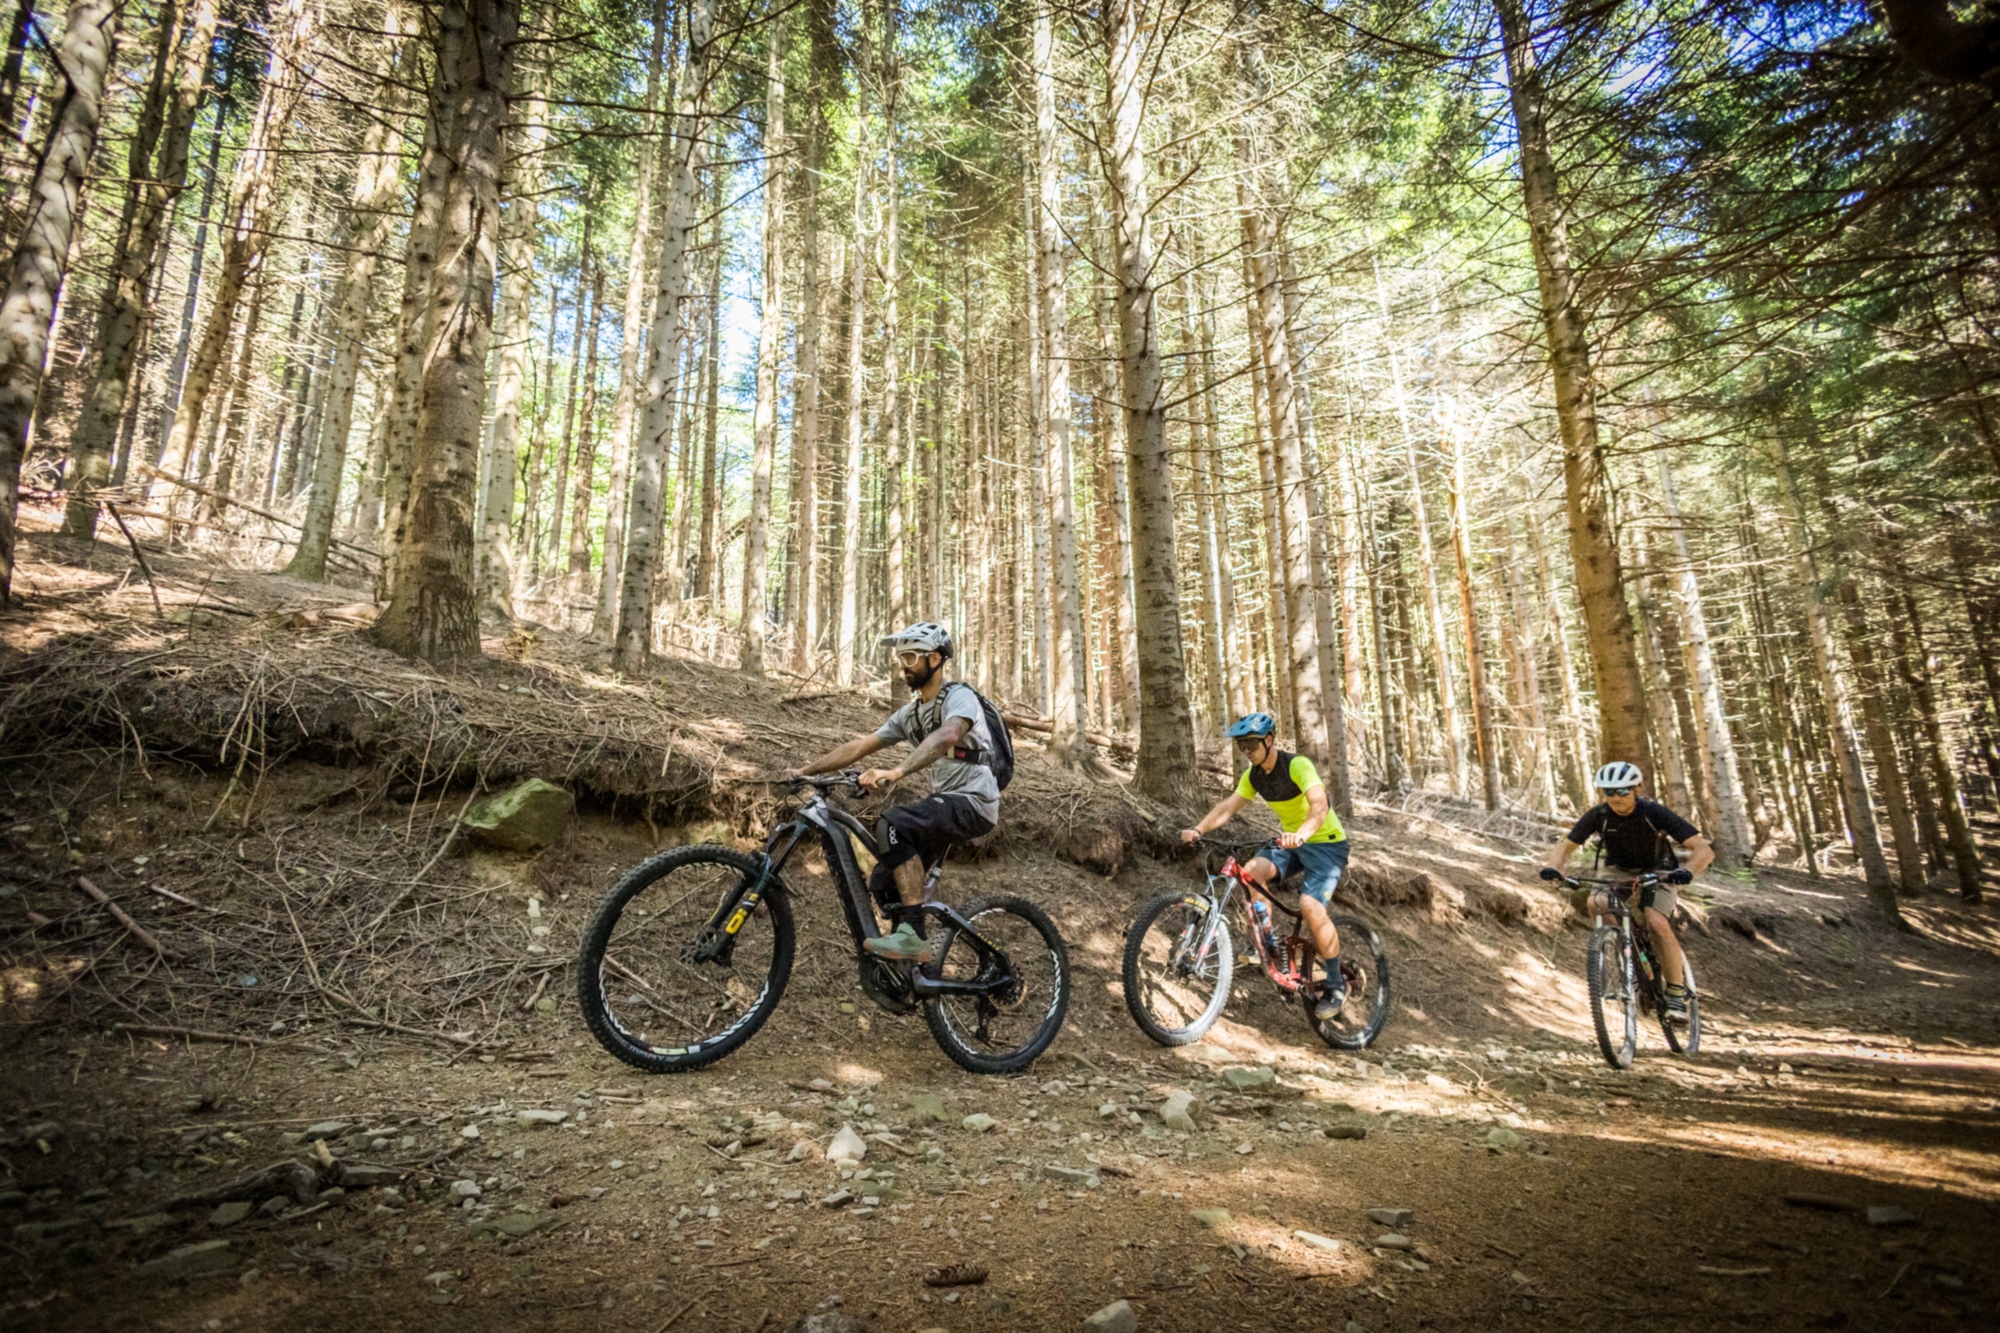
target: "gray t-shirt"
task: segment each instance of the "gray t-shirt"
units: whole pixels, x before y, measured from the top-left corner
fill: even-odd
[[[884,741],[917,743],[937,730],[948,717],[966,718],[970,723],[966,747],[984,755],[992,751],[992,739],[979,701],[973,689],[952,681],[930,702],[915,697],[890,716],[875,734]],[[990,768],[981,763],[957,761],[948,753],[929,766],[932,793],[967,796],[982,816],[994,823],[998,822],[1000,791]]]

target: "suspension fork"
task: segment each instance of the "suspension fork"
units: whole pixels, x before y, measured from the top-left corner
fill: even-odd
[[[720,902],[701,932],[701,943],[695,951],[694,960],[698,962],[718,961],[727,953],[735,937],[758,906],[803,835],[804,826],[796,822],[774,831],[767,840],[754,883],[745,875]],[[790,839],[775,856],[771,853],[788,834]]]

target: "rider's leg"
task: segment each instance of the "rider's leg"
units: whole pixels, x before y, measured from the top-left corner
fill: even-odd
[[[1673,985],[1682,985],[1686,974],[1683,951],[1674,933],[1668,918],[1655,908],[1646,908],[1645,918],[1663,975],[1663,983]]]
[[[1306,935],[1312,943],[1318,958],[1330,960],[1338,958],[1340,950],[1340,938],[1326,907],[1312,897],[1302,894],[1300,899],[1301,915]]]

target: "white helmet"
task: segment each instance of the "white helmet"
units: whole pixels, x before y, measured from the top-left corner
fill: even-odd
[[[922,652],[938,652],[949,658],[954,650],[950,630],[936,622],[921,622],[909,626],[880,640],[880,646],[895,651],[910,649]]]
[[[1640,785],[1643,779],[1642,771],[1634,764],[1624,761],[1612,761],[1603,765],[1594,776],[1593,785],[1600,790],[1634,788]]]

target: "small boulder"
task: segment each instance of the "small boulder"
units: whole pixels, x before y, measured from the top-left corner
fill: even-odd
[[[1322,1131],[1325,1137],[1330,1140],[1364,1140],[1368,1133],[1364,1126],[1348,1124],[1329,1127]]]
[[[1169,1128],[1192,1132],[1199,1128],[1194,1114],[1198,1109],[1198,1104],[1190,1093],[1183,1090],[1176,1090],[1167,1097],[1160,1110],[1161,1121]]]
[[[539,1127],[560,1125],[568,1120],[569,1112],[563,1110],[532,1108],[516,1111],[516,1122],[525,1127]]]
[[[471,837],[486,845],[508,851],[527,852],[550,846],[560,839],[575,808],[574,797],[567,790],[538,778],[529,778],[502,792],[475,802],[466,813],[462,826]]]
[[[1400,1231],[1408,1227],[1413,1220],[1414,1214],[1412,1209],[1401,1207],[1378,1206],[1370,1208],[1367,1212],[1368,1219],[1393,1231]]]
[[[830,1162],[856,1163],[864,1159],[867,1153],[867,1143],[850,1125],[844,1124],[825,1151]]]
[[[1483,1142],[1490,1148],[1496,1150],[1519,1149],[1523,1144],[1523,1139],[1516,1131],[1503,1127],[1493,1127],[1484,1137]]]
[[[216,1239],[179,1247],[140,1265],[134,1275],[141,1280],[171,1282],[224,1272],[231,1268],[230,1240]]]
[[[238,1200],[223,1203],[213,1210],[208,1219],[209,1225],[213,1227],[224,1228],[236,1225],[247,1219],[252,1214],[253,1206],[249,1201]]]
[[[1257,1067],[1234,1067],[1224,1071],[1224,1080],[1234,1089],[1242,1091],[1269,1087],[1275,1083],[1275,1071],[1267,1066]]]
[[[921,1093],[912,1097],[909,1103],[912,1119],[918,1123],[935,1123],[942,1124],[947,1122],[947,1113],[940,1096],[934,1093]]]
[[[1089,1316],[1084,1322],[1086,1328],[1096,1333],[1137,1333],[1137,1316],[1128,1300],[1120,1299]]]
[[[975,1133],[985,1133],[994,1129],[998,1122],[990,1115],[983,1113],[974,1113],[962,1118],[962,1127]]]

